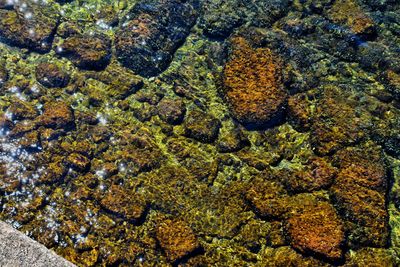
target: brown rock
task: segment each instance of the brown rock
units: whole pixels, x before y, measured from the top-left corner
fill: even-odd
[[[331,9],[328,11],[328,15],[333,21],[338,23],[342,23],[349,27],[355,34],[370,35],[375,33],[376,27],[374,21],[363,11],[361,7],[356,0],[336,0],[333,5]]]
[[[69,128],[74,126],[74,115],[72,110],[66,103],[62,102],[52,102],[46,104],[44,108],[44,113],[37,118],[38,125],[56,129]]]
[[[190,227],[184,222],[180,220],[170,220],[168,219],[163,221],[157,226],[156,231],[156,237],[165,252],[168,259],[173,262],[183,257],[188,255],[193,252],[200,247],[199,243],[195,235]]]
[[[310,158],[303,169],[293,170],[282,170],[280,174],[282,175],[282,179],[288,191],[297,193],[302,192],[309,192],[329,187],[332,183],[335,177],[336,173],[336,169],[329,164],[325,159],[321,158]]]
[[[36,77],[39,82],[43,85],[50,88],[53,87],[65,87],[68,83],[70,78],[67,73],[63,71],[60,67],[53,63],[41,62],[36,68]]]
[[[311,125],[311,121],[312,111],[310,103],[309,103],[305,94],[297,94],[288,98],[288,119],[290,123],[294,126],[296,130],[302,131],[306,131],[310,129]]]
[[[94,69],[96,70],[105,68],[108,65],[111,58],[111,41],[109,37],[105,35],[99,34],[93,35],[80,35],[69,37],[60,45],[56,52],[61,55],[66,57],[72,61],[77,67],[84,69]]]
[[[186,108],[182,100],[176,100],[164,98],[159,102],[157,107],[158,111],[158,113],[161,119],[166,122],[173,125],[181,123],[184,118],[186,112]]]
[[[201,142],[207,143],[211,143],[217,139],[221,125],[220,121],[211,115],[198,110],[194,110],[188,114],[185,124],[185,135]]]
[[[272,51],[267,48],[259,48],[255,49],[251,48],[249,43],[243,37],[236,37],[232,39],[233,49],[229,60],[224,68],[223,77],[224,91],[225,97],[233,115],[237,120],[246,126],[252,127],[267,124],[276,123],[282,116],[286,102],[287,94],[283,88],[281,76],[281,65],[280,61]]]
[[[146,203],[144,199],[140,196],[132,192],[128,192],[124,187],[116,185],[112,185],[107,191],[105,195],[101,200],[100,204],[104,209],[113,214],[121,217],[130,221],[134,223],[138,222],[144,215],[146,210]]]
[[[90,167],[90,159],[89,159],[85,156],[79,153],[71,153],[66,159],[66,165],[78,171],[82,172],[87,171]]]
[[[373,246],[383,247],[387,244],[389,232],[388,225],[388,213],[386,207],[386,202],[387,182],[386,169],[378,153],[379,148],[365,149],[348,148],[338,153],[337,158],[340,165],[340,169],[331,190],[335,203],[343,218],[351,222],[349,232],[350,230],[349,242],[354,245]]]
[[[321,202],[317,205],[308,207],[300,213],[292,215],[288,220],[286,226],[286,231],[290,238],[291,246],[304,253],[314,253],[323,256],[330,260],[339,260],[342,256],[342,252],[341,245],[344,241],[344,228],[334,208],[328,202]]]

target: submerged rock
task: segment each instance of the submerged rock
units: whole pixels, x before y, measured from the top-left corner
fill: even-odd
[[[223,89],[225,97],[234,118],[235,118],[244,125],[251,128],[275,124],[282,119],[286,103],[287,94],[283,87],[281,75],[281,64],[280,60],[272,51],[267,48],[261,48],[253,49],[247,41],[241,37],[236,37],[232,39],[233,49],[230,59],[224,67],[223,78]]]
[[[185,135],[201,142],[207,143],[211,143],[217,139],[221,125],[220,121],[211,115],[197,110],[193,110],[195,111],[190,112],[187,117],[185,123]]]
[[[161,119],[166,122],[173,125],[181,123],[184,118],[186,112],[186,108],[185,105],[182,100],[176,100],[164,98],[159,102],[157,107],[158,111],[158,113]]]
[[[0,61],[0,89],[4,83],[8,80],[8,77],[9,75],[4,63],[5,62]]]
[[[288,220],[286,226],[286,230],[289,236],[292,247],[304,253],[311,253],[319,255],[333,261],[338,260],[342,258],[343,252],[341,247],[345,239],[344,228],[342,223],[334,208],[327,202],[321,202],[316,205],[311,205],[307,207],[300,213],[292,215]]]
[[[78,67],[84,69],[92,69],[97,70],[105,68],[109,64],[111,57],[111,41],[109,37],[103,34],[95,34],[93,35],[86,34],[82,35],[79,35],[68,37],[56,50],[57,53],[69,59]]]
[[[338,152],[336,156],[340,169],[331,190],[330,190],[336,205],[343,218],[351,222],[349,239],[351,244],[357,246],[361,245],[366,246],[385,247],[389,239],[388,217],[388,213],[386,209],[386,196],[388,184],[386,173],[386,169],[382,161],[381,156],[380,149],[376,147],[370,148],[348,148]]]
[[[63,102],[59,102],[55,101],[56,102],[47,103],[44,108],[44,113],[37,118],[37,125],[57,129],[66,129],[74,126],[74,115],[72,110],[67,104]]]
[[[167,219],[158,224],[156,230],[156,237],[165,252],[168,259],[173,262],[183,257],[188,255],[193,252],[200,247],[199,243],[195,235],[192,230],[184,221],[178,220],[171,220]]]
[[[190,1],[182,1],[174,0],[170,1],[160,0],[153,0],[149,1],[139,1],[129,13],[130,20],[124,23],[120,29],[116,33],[115,47],[117,57],[122,64],[136,72],[137,74],[148,77],[158,75],[168,67],[177,49],[185,40],[196,20],[196,12]]]
[[[70,78],[68,74],[62,70],[59,66],[53,63],[49,63],[43,62],[36,67],[36,77],[39,82],[43,85],[50,88],[53,87],[65,87],[68,83]]]
[[[47,6],[33,5],[29,4],[26,8],[20,8],[21,3],[15,5],[13,10],[4,10],[0,9],[0,40],[3,40],[10,44],[23,48],[28,48],[40,52],[46,52],[50,50],[55,32],[59,19],[58,12],[54,9]]]
[[[144,216],[146,209],[146,203],[144,199],[139,195],[130,193],[125,189],[121,186],[116,185],[112,185],[101,201],[101,206],[107,211],[111,213],[133,222],[137,222]]]

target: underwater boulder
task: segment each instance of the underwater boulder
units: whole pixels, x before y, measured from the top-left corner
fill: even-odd
[[[66,38],[62,44],[55,51],[60,55],[65,57],[72,61],[76,66],[82,69],[97,70],[103,69],[109,64],[111,57],[111,39],[107,36],[103,34],[84,34],[80,35],[76,35]]]
[[[161,246],[165,252],[168,259],[173,262],[179,259],[192,253],[200,247],[200,245],[192,229],[183,221],[177,219],[173,220],[168,219],[161,222],[157,225],[156,232],[156,237]]]
[[[186,112],[186,108],[184,103],[182,100],[178,100],[163,98],[158,104],[157,108],[158,110],[158,114],[162,120],[170,124],[175,125],[181,123],[184,118]]]
[[[197,16],[194,8],[190,1],[181,1],[175,0],[171,1],[159,0],[154,0],[150,1],[142,1],[135,5],[129,13],[130,20],[122,24],[121,28],[116,33],[115,47],[118,60],[126,67],[131,69],[141,76],[149,77],[158,75],[168,67],[172,60],[174,54],[180,45],[184,42],[196,20]]]
[[[68,74],[62,70],[59,66],[53,63],[41,62],[43,63],[38,64],[35,71],[36,77],[37,80],[43,85],[50,88],[57,87],[65,87],[68,83],[70,78]]]
[[[193,110],[195,111],[190,112],[187,117],[185,123],[185,135],[198,141],[205,143],[212,143],[217,139],[221,125],[220,121],[211,115],[197,110]]]
[[[303,253],[309,253],[316,254],[333,261],[341,259],[343,254],[341,246],[345,239],[344,232],[344,228],[342,223],[334,208],[327,202],[321,202],[316,205],[311,205],[302,211],[291,216],[288,220],[285,228],[290,239],[291,246]]]
[[[233,46],[229,61],[225,65],[223,73],[223,93],[234,118],[248,128],[261,127],[268,125],[273,125],[281,121],[283,117],[288,95],[283,86],[281,70],[281,61],[269,48],[252,48],[247,40],[242,37],[236,37],[231,40]]]
[[[47,6],[31,5],[30,4],[23,8],[15,4],[14,9],[8,10],[0,9],[0,40],[4,40],[5,42],[18,47],[31,49],[38,52],[46,52],[50,50],[55,31],[59,22],[59,15],[54,9]]]

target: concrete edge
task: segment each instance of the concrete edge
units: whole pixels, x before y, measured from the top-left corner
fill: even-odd
[[[43,245],[35,241],[6,223],[0,221],[0,266],[9,267],[50,267],[54,266],[61,267],[76,267],[76,266],[58,255],[54,252],[48,249]]]

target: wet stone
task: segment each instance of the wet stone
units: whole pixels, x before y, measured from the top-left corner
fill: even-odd
[[[184,102],[181,100],[177,100],[164,98],[158,103],[157,110],[158,110],[158,114],[162,120],[168,123],[173,125],[180,124],[183,120],[186,112],[186,108]]]
[[[275,54],[267,48],[262,48],[252,49],[248,41],[241,37],[236,37],[232,39],[233,51],[228,62],[224,67],[223,78],[224,95],[234,118],[249,128],[260,127],[276,124],[282,119],[284,110],[286,103],[287,93],[285,92],[281,78],[281,65],[280,61]]]
[[[111,41],[109,37],[103,34],[94,34],[92,35],[86,34],[82,35],[78,35],[69,37],[64,40],[62,44],[57,47],[56,51],[57,53],[69,59],[78,67],[84,69],[96,70],[103,69],[109,64],[111,57]]]
[[[101,200],[101,206],[107,211],[122,218],[134,223],[138,222],[144,215],[146,210],[146,203],[142,197],[132,192],[127,191],[127,189],[117,185],[112,185],[107,191],[107,192]]]
[[[199,243],[195,235],[190,227],[183,221],[175,219],[176,220],[170,220],[168,219],[161,222],[157,225],[156,232],[156,237],[165,253],[168,259],[173,262],[183,257],[188,255],[193,252],[200,247]]]
[[[66,103],[54,101],[45,105],[44,109],[44,113],[37,118],[38,125],[44,126],[49,128],[60,129],[68,129],[74,126],[74,115],[72,110]]]
[[[35,107],[29,102],[24,101],[16,99],[14,99],[14,100],[7,110],[10,114],[12,119],[15,120],[34,119],[39,114]]]
[[[4,63],[5,62],[0,61],[0,88],[2,87],[4,83],[8,80],[8,77],[9,75]]]
[[[58,12],[48,6],[34,5],[29,4],[26,8],[21,9],[28,11],[22,12],[20,8],[21,3],[15,5],[13,10],[4,10],[0,9],[0,40],[3,40],[8,43],[23,48],[28,48],[40,52],[46,52],[50,50],[54,33],[59,21]]]
[[[67,86],[68,83],[70,78],[68,74],[64,71],[57,65],[53,63],[48,63],[45,62],[38,64],[36,68],[36,79],[43,85],[50,88],[55,87],[63,87]]]
[[[65,161],[66,165],[78,171],[82,172],[87,171],[90,167],[90,159],[89,159],[85,156],[79,153],[71,153],[66,159]]]
[[[212,143],[217,139],[219,132],[221,124],[219,120],[215,118],[211,115],[197,110],[195,110],[190,112],[186,118],[185,125],[185,135],[198,141],[206,143]]]
[[[177,49],[185,40],[196,20],[196,14],[195,10],[189,1],[179,1],[175,0],[169,1],[155,0],[149,1],[141,1],[135,5],[129,13],[131,20],[125,22],[116,34],[115,46],[117,57],[122,64],[136,72],[139,75],[148,77],[158,75],[168,67]]]
[[[341,215],[345,219],[351,222],[349,230],[350,234],[349,239],[350,244],[355,244],[367,246],[382,247],[387,246],[389,230],[388,225],[388,213],[386,207],[386,195],[388,183],[386,173],[386,169],[382,161],[379,148],[373,147],[368,149],[358,148],[349,148],[339,151],[336,156],[339,163],[340,169],[330,191]]]
[[[291,246],[304,253],[315,253],[333,261],[341,258],[343,252],[341,246],[345,239],[343,225],[334,208],[328,202],[320,202],[319,205],[308,207],[300,213],[292,215],[288,220],[285,227],[290,239]]]

